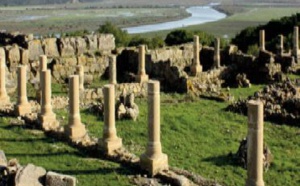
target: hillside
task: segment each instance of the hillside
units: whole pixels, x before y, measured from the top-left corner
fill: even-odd
[[[179,0],[168,0],[164,1],[158,0],[154,0],[150,1],[146,0],[75,0],[73,1],[84,2],[98,2],[104,5],[105,6],[109,5],[112,6],[125,6],[130,5],[128,6],[137,5],[154,5],[158,6],[165,5],[185,5],[187,6],[213,2],[215,2],[216,1],[208,0],[187,0],[183,1]],[[282,1],[276,0],[223,0],[220,3],[229,5],[254,4],[259,5],[257,4],[263,5],[263,4],[267,5],[272,4],[285,5],[289,4],[290,5],[294,5],[300,3],[300,0],[280,0]],[[9,6],[30,5],[54,4],[68,3],[74,0],[1,0],[0,2],[0,6]]]
[[[267,48],[273,50],[277,50],[273,47],[278,43],[277,38],[278,35],[280,34],[284,35],[286,39],[285,43],[285,47],[289,48],[291,47],[292,37],[293,27],[295,26],[299,26],[300,24],[299,19],[300,21],[300,13],[298,13],[291,16],[282,17],[281,19],[275,19],[270,21],[266,24],[257,26],[258,27],[249,27],[239,32],[241,33],[237,34],[235,38],[233,38],[232,42],[238,46],[242,51],[247,52],[249,48],[250,47],[256,45],[259,38],[259,30],[264,29],[266,33],[266,46]]]

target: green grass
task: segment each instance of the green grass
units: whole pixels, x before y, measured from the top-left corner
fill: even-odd
[[[225,111],[227,103],[203,99],[191,101],[188,96],[176,94],[161,94],[161,135],[163,150],[169,156],[169,165],[192,171],[210,179],[214,179],[227,186],[239,186],[245,184],[246,171],[240,167],[236,166],[228,154],[237,152],[240,140],[247,135],[247,117]],[[132,170],[109,161],[90,158],[85,154],[63,143],[46,137],[42,134],[18,127],[13,127],[8,124],[9,118],[1,117],[0,137],[0,146],[6,153],[9,158],[18,158],[22,165],[31,162],[47,169],[76,176],[79,181],[79,185],[96,185],[102,183],[113,185],[130,185],[128,175],[134,174]],[[300,181],[299,175],[300,169],[300,141],[299,128],[287,126],[275,125],[265,121],[264,137],[274,156],[274,162],[271,166],[269,171],[264,173],[265,184],[275,186],[290,186],[299,185]],[[135,99],[140,109],[140,114],[137,121],[116,121],[118,134],[123,140],[123,144],[132,152],[139,156],[144,152],[147,141],[147,100],[141,98]],[[98,137],[102,136],[103,121],[83,109],[81,115],[82,121],[86,126],[92,136]],[[236,97],[246,97],[262,87],[260,84],[251,88],[231,89],[230,92]],[[56,111],[58,118],[67,117],[67,109]],[[65,125],[68,120],[64,120]]]

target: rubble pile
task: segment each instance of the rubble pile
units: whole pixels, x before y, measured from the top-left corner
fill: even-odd
[[[297,81],[287,80],[281,83],[270,84],[265,87],[260,91],[256,92],[253,96],[249,96],[248,99],[243,100],[239,100],[228,106],[226,110],[239,113],[246,115],[247,113],[247,103],[250,99],[257,100],[261,100],[264,105],[264,118],[279,124],[285,123],[291,125],[300,126],[300,111],[299,113],[300,105],[300,100],[299,87]]]

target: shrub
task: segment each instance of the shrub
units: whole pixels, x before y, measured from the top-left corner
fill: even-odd
[[[170,45],[169,46],[173,45],[177,45],[185,43],[190,42],[193,40],[193,35],[192,33],[185,30],[174,30],[176,31],[171,31],[166,37],[165,41],[166,45]]]

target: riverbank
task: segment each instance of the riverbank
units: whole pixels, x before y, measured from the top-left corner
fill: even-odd
[[[191,16],[187,18],[179,20],[156,24],[144,25],[133,27],[124,28],[129,34],[133,34],[151,32],[165,30],[181,28],[183,28],[187,26],[203,24],[204,23],[217,21],[226,17],[226,14],[219,12],[211,7],[214,7],[209,5],[207,6],[195,6],[187,8],[186,10]]]

